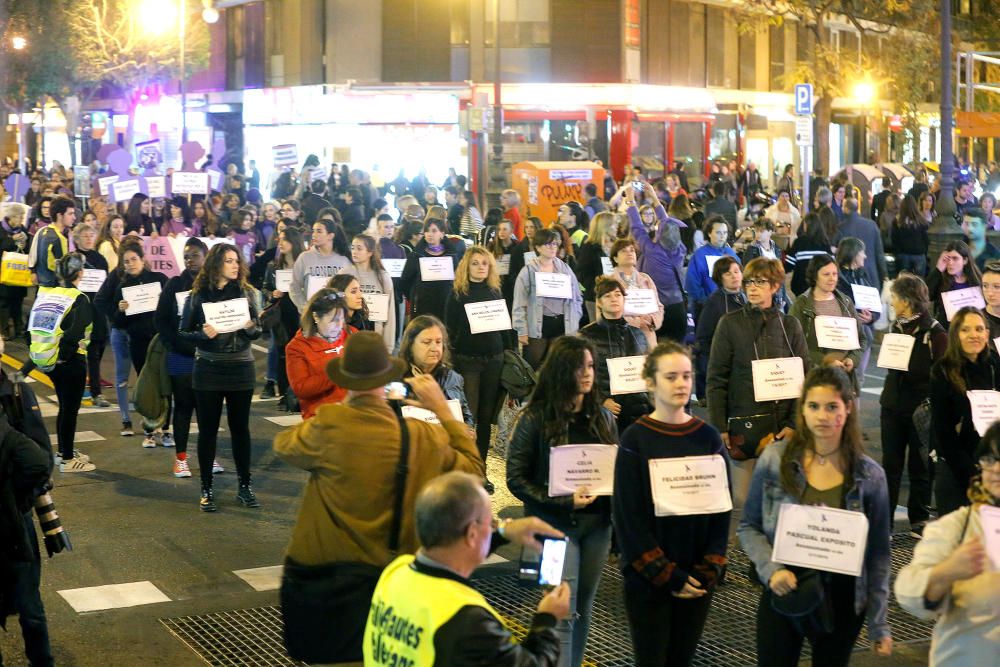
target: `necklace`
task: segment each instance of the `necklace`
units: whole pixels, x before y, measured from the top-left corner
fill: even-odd
[[[812,451],[813,456],[817,461],[819,465],[826,465],[828,458],[839,451],[840,447],[832,451],[825,454],[819,454],[814,448]]]

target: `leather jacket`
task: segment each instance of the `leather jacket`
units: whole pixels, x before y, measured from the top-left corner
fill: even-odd
[[[196,357],[210,359],[214,361],[253,361],[250,342],[260,337],[261,331],[259,322],[260,306],[259,293],[249,285],[244,293],[236,282],[231,282],[221,289],[213,287],[206,292],[192,292],[185,305],[181,319],[179,337],[192,343],[196,349]],[[205,319],[202,304],[225,301],[244,297],[248,300],[251,319],[254,323],[252,328],[229,333],[220,333],[210,339],[203,331]]]

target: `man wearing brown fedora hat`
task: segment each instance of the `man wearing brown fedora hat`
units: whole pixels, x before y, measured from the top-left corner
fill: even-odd
[[[399,553],[414,553],[418,546],[413,509],[422,486],[440,474],[457,469],[484,479],[485,467],[466,425],[453,416],[443,393],[432,375],[419,375],[405,380],[414,396],[405,402],[433,412],[441,424],[402,418],[386,398],[386,385],[401,379],[407,367],[403,360],[388,354],[381,334],[365,331],[349,336],[342,356],[331,360],[325,369],[333,382],[349,391],[343,403],[321,405],[313,417],[275,436],[274,451],[287,463],[311,472],[287,554],[281,594],[285,609],[286,643],[294,658],[293,639],[321,644],[330,639],[329,628],[337,628],[338,650],[328,658],[322,649],[307,654],[299,645],[299,658],[315,664],[361,660],[361,643],[368,607],[356,618],[339,609],[322,609],[322,601],[311,598],[336,599],[363,591],[369,602],[379,572]],[[350,592],[293,581],[296,573],[307,579],[337,563],[377,567],[375,578],[350,582]],[[396,549],[390,549],[404,423],[409,442]],[[295,614],[295,609],[308,609],[309,613]],[[312,631],[323,626],[324,632]]]

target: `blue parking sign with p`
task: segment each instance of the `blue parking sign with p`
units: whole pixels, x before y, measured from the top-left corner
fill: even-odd
[[[812,114],[813,108],[813,88],[812,84],[806,83],[796,84],[794,89],[795,107],[795,114],[806,115]]]

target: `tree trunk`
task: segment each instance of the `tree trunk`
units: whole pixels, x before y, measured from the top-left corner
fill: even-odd
[[[814,107],[815,117],[814,139],[816,160],[814,167],[815,172],[829,177],[828,171],[830,162],[829,131],[832,114],[832,98],[828,96],[822,96],[817,99]]]

